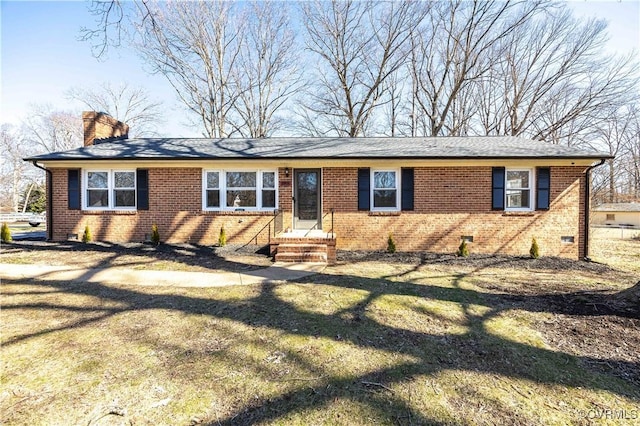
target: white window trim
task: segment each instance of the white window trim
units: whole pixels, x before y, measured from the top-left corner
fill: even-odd
[[[505,168],[504,197],[504,203],[505,211],[522,211],[526,212],[535,210],[534,202],[535,200],[535,181],[536,177],[533,168]],[[525,170],[529,175],[529,207],[508,207],[507,198],[507,194],[509,190],[508,185],[508,172],[520,172]],[[511,188],[518,190],[523,188]]]
[[[82,169],[82,209],[90,211],[137,211],[137,178],[136,169],[109,169],[98,168],[94,169]],[[92,172],[106,172],[108,175],[107,183],[108,199],[108,206],[94,207],[88,205],[88,174]],[[116,207],[115,204],[115,172],[122,172],[133,173],[134,179],[134,185],[133,189],[134,193],[134,206]]]
[[[401,173],[400,169],[393,169],[387,168],[385,169],[371,169],[370,174],[370,211],[401,211],[401,206],[400,204],[401,200]],[[375,181],[374,176],[376,172],[394,172],[396,176],[396,188],[395,186],[396,194],[396,207],[375,207],[374,196],[375,187],[374,183]],[[391,187],[386,189],[392,189]]]
[[[279,194],[278,183],[278,169],[235,169],[202,169],[202,181],[201,190],[202,196],[202,211],[275,211],[278,207]],[[251,172],[256,173],[256,207],[243,206],[239,207],[227,207],[226,192],[227,194],[226,177],[227,172],[231,173],[236,172]],[[220,207],[207,207],[207,185],[206,176],[208,172],[215,172],[219,173],[219,188],[220,194],[219,199],[220,203]],[[275,190],[275,207],[262,207],[262,190]],[[263,188],[263,173],[274,173],[274,188]],[[254,188],[245,188],[245,190],[250,190]],[[234,189],[243,190],[243,188],[234,188]]]

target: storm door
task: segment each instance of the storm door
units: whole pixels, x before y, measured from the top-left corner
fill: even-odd
[[[321,198],[321,169],[295,169],[294,174],[294,228],[306,230],[313,229],[322,229],[321,224],[321,210],[320,206]]]

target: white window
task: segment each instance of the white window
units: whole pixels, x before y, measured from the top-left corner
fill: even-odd
[[[255,208],[258,206],[257,201],[257,181],[256,172],[225,172],[226,192],[226,208]]]
[[[400,194],[398,178],[399,174],[397,170],[371,170],[371,198],[372,202],[371,207],[372,210],[391,211],[395,211],[400,209]]]
[[[524,211],[532,210],[533,202],[532,198],[534,190],[533,189],[532,169],[506,169],[506,176],[505,205],[505,210]]]
[[[277,187],[276,183],[277,175],[275,171],[233,170],[229,171],[215,170],[203,170],[203,210],[230,210],[234,211],[251,210],[266,210],[275,209],[277,204]]]
[[[262,208],[276,208],[276,172],[262,172]]]
[[[84,208],[89,210],[136,209],[136,175],[135,171],[127,170],[86,170],[84,174],[85,193],[84,202]]]
[[[204,173],[204,183],[205,193],[203,198],[205,208],[220,208],[220,172],[216,171],[209,171]]]

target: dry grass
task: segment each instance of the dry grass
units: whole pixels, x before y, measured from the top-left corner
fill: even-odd
[[[634,312],[597,312],[601,307],[582,291],[603,295],[633,285],[637,265],[631,264],[640,241],[630,247],[609,249],[626,259],[607,259],[618,268],[563,262],[564,271],[545,269],[545,262],[522,261],[519,268],[489,259],[449,262],[439,260],[346,262],[300,282],[206,289],[65,283],[45,281],[5,281],[2,285],[0,320],[2,324],[0,411],[2,425],[201,424],[401,424],[563,424],[618,423],[606,410],[631,422],[640,417],[640,321]],[[11,260],[27,262],[43,250],[11,252]],[[97,263],[118,261],[108,255]],[[8,259],[6,246],[0,261]],[[147,264],[141,257],[132,264]]]
[[[599,262],[607,264],[613,267],[635,273],[640,277],[640,230],[624,229],[598,228],[593,228],[591,234],[593,243],[591,253],[593,260]]]

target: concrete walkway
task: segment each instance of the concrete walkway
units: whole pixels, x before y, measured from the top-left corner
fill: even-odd
[[[321,272],[327,265],[312,263],[297,264],[287,263],[276,263],[266,268],[248,272],[228,272],[224,271],[208,272],[164,271],[150,270],[138,270],[116,267],[98,269],[76,268],[72,266],[29,265],[21,264],[0,264],[0,281],[4,279],[23,279],[47,281],[66,281],[124,285],[157,286],[188,287],[217,287],[239,285],[247,285],[294,280]]]

